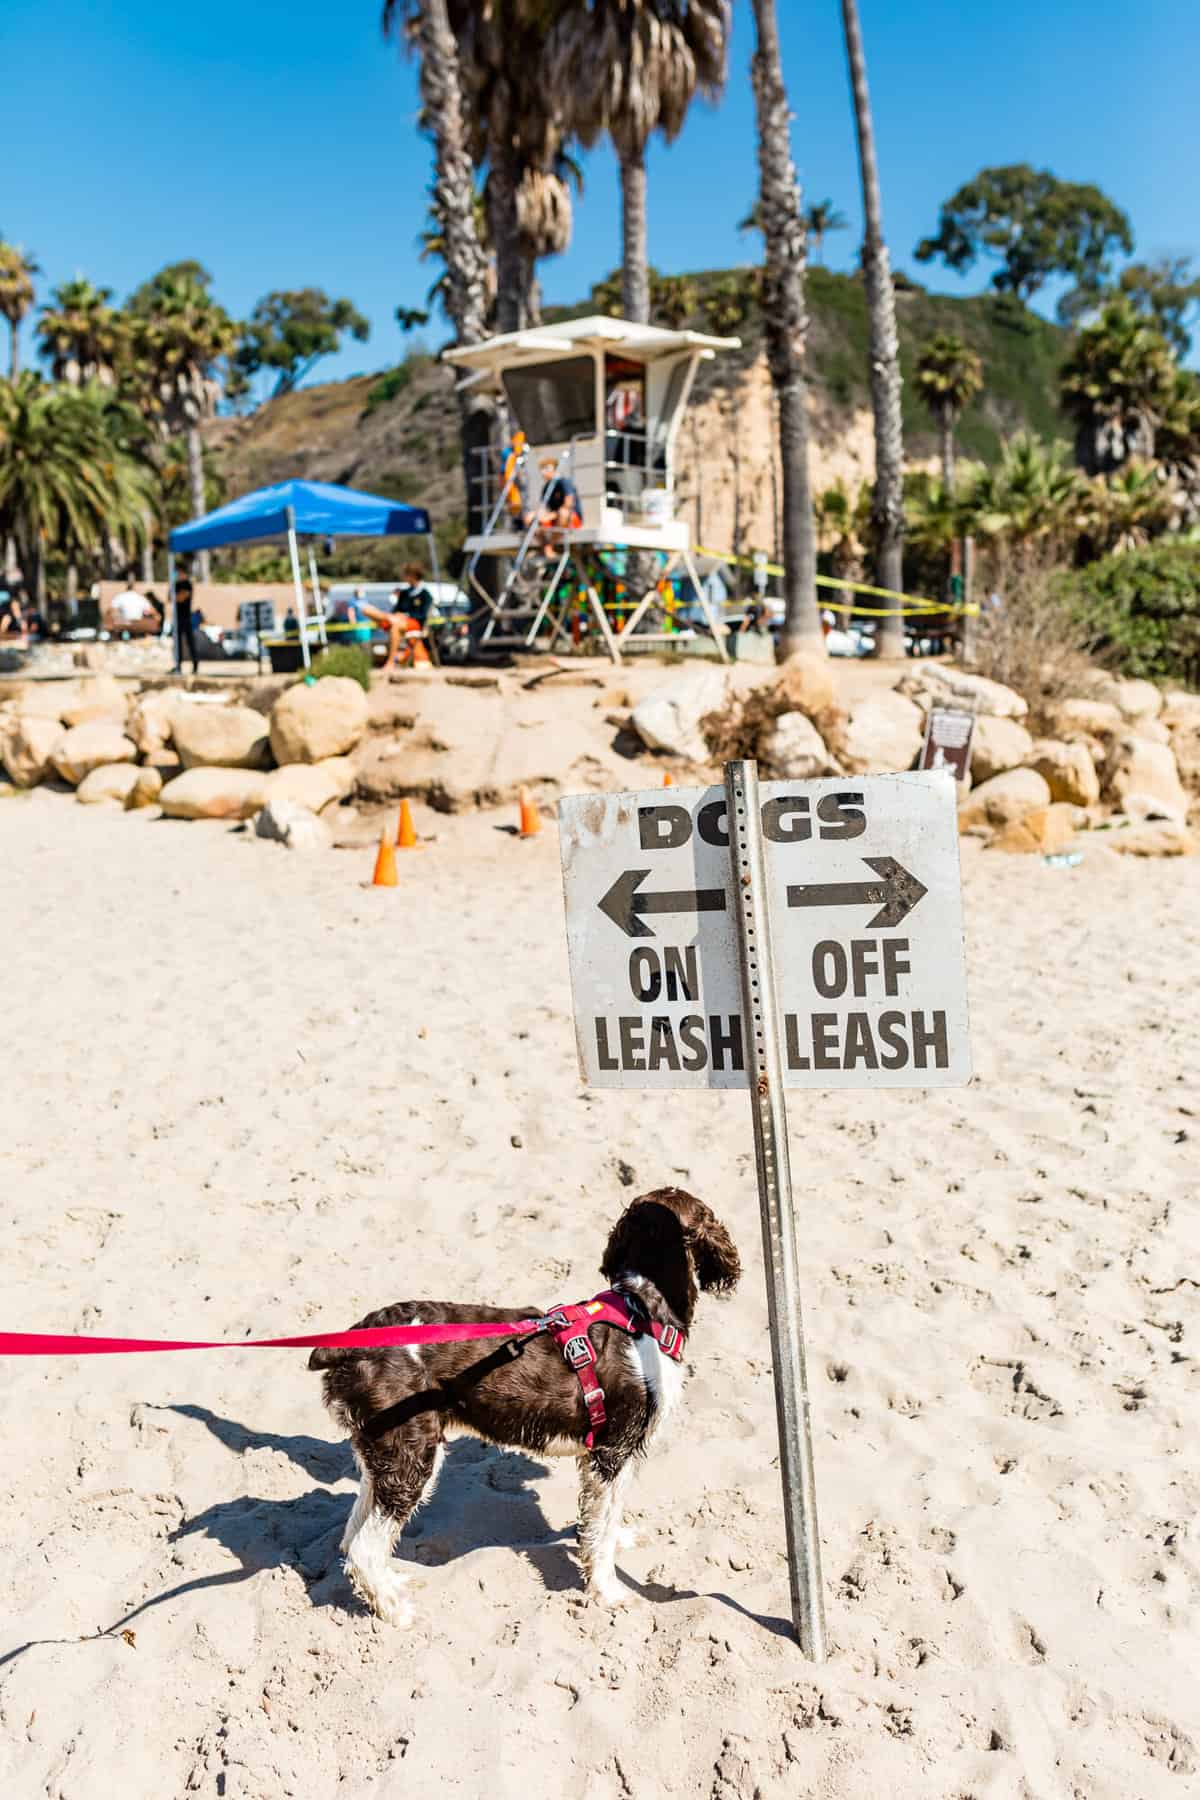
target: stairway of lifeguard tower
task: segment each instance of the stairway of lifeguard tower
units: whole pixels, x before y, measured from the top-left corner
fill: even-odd
[[[463,583],[476,614],[486,614],[480,640],[534,647],[546,630],[551,650],[570,631],[573,602],[578,597],[614,662],[632,642],[678,642],[683,632],[668,628],[674,579],[686,574],[702,622],[724,660],[723,626],[695,569],[687,523],[676,515],[675,457],[680,425],[700,363],[740,342],[596,316],[523,330],[443,352],[446,361],[464,370],[460,385],[484,385],[499,399],[498,415],[506,421],[505,442],[481,448],[471,471],[473,511],[484,527],[466,539]],[[655,556],[654,578],[643,592],[606,605],[600,591],[605,575],[629,575],[645,564],[645,552]],[[480,577],[483,557],[498,558],[506,570],[494,593]]]

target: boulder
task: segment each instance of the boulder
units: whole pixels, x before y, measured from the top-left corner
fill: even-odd
[[[1172,734],[1171,742],[1181,783],[1194,794],[1200,794],[1200,718],[1193,729],[1177,728]]]
[[[148,772],[131,762],[95,767],[80,783],[76,790],[76,800],[83,804],[116,803],[124,806],[129,795],[137,786],[141,777]]]
[[[1105,845],[1121,854],[1139,856],[1189,856],[1196,853],[1198,843],[1182,822],[1170,820],[1138,824],[1115,830],[1105,836]]]
[[[76,646],[73,655],[73,663],[76,668],[88,670],[102,670],[107,659],[104,647],[98,643]]]
[[[248,819],[258,812],[266,800],[265,774],[252,770],[209,767],[198,767],[186,771],[164,785],[159,798],[166,816],[184,819]]]
[[[998,829],[989,840],[986,847],[1009,853],[1054,855],[1060,854],[1072,846],[1077,824],[1081,816],[1078,807],[1064,803],[1056,803],[1046,807],[1038,807]]]
[[[970,772],[972,781],[978,784],[1006,771],[1023,765],[1028,760],[1034,742],[1027,728],[1014,718],[994,715],[984,715],[976,719],[973,730]]]
[[[356,681],[342,677],[325,677],[309,685],[301,682],[284,691],[275,704],[270,715],[270,744],[277,763],[282,764],[315,763],[346,754],[356,746],[367,729],[368,708],[366,694]]]
[[[690,671],[646,696],[633,710],[630,723],[641,740],[649,749],[664,751],[695,763],[706,763],[709,759],[709,749],[701,729],[702,718],[724,706],[728,691],[727,677],[718,668],[699,668]]]
[[[1166,803],[1147,793],[1130,792],[1125,794],[1120,801],[1119,814],[1138,823],[1178,819],[1179,815],[1169,809]]]
[[[172,715],[172,736],[184,768],[207,767],[263,769],[270,765],[270,750],[267,720],[253,709],[237,705],[205,706],[184,704],[176,705]]]
[[[1165,697],[1161,720],[1172,732],[1178,729],[1200,731],[1200,694],[1173,691]]]
[[[885,691],[860,702],[852,711],[843,737],[842,758],[848,770],[854,773],[877,773],[902,772],[911,768],[921,749],[924,733],[923,717],[920,708],[899,691]]]
[[[896,684],[896,691],[911,698],[926,712],[933,705],[949,706],[976,712],[980,716],[1024,719],[1028,711],[1027,701],[1014,690],[1000,683],[934,662],[922,662],[919,667],[906,672]]]
[[[103,766],[136,760],[136,747],[124,734],[120,724],[101,720],[73,727],[60,735],[53,751],[51,760],[59,775],[73,786],[77,786],[92,770]]]
[[[24,788],[33,787],[52,771],[52,753],[63,735],[61,726],[56,718],[35,714],[8,715],[0,729],[0,762],[15,785]]]
[[[111,675],[99,674],[89,679],[70,683],[75,692],[61,707],[60,716],[64,724],[69,727],[103,718],[116,718],[123,726],[128,708],[128,694]]]
[[[332,848],[333,836],[328,826],[309,808],[284,797],[271,797],[255,817],[255,834],[260,838],[279,842],[289,849],[307,851]]]
[[[81,688],[85,685],[77,680],[44,680],[27,683],[18,696],[18,710],[22,716],[48,717],[61,724],[65,712],[81,703]]]
[[[1096,805],[1100,795],[1100,782],[1090,754],[1082,742],[1067,742],[1051,739],[1039,739],[1032,747],[1026,763],[1047,781],[1053,802],[1063,802],[1082,807]]]
[[[156,767],[144,766],[137,769],[137,780],[126,794],[124,802],[125,810],[134,811],[156,805],[160,798],[163,786],[163,776]]]
[[[1136,679],[1107,681],[1097,688],[1097,699],[1111,703],[1116,707],[1126,722],[1133,723],[1158,717],[1163,707],[1163,697],[1161,692],[1151,681]]]
[[[1184,822],[1188,809],[1188,798],[1181,782],[1172,747],[1131,734],[1118,739],[1106,766],[1105,793],[1118,806],[1127,795],[1145,795],[1160,803],[1163,815]]]
[[[812,718],[838,712],[841,706],[829,657],[810,651],[800,651],[780,665],[777,681],[773,685],[787,697],[789,708]]]
[[[809,719],[798,710],[779,715],[765,734],[760,747],[762,760],[772,777],[780,779],[807,779],[836,772],[836,766],[830,756],[823,739]]]
[[[960,832],[979,826],[1003,827],[1038,809],[1048,808],[1052,802],[1049,785],[1041,775],[1032,769],[1020,768],[1000,774],[972,789],[959,807],[958,818]]]
[[[347,796],[353,787],[356,773],[354,764],[349,757],[335,757],[311,764],[290,764],[275,770],[267,777],[266,791],[270,799],[290,802],[316,813]]]
[[[1078,734],[1104,739],[1122,731],[1124,727],[1123,716],[1115,705],[1107,701],[1076,698],[1060,702],[1053,710],[1052,723],[1055,737],[1067,740]]]
[[[152,758],[170,743],[173,711],[182,698],[176,689],[157,689],[144,692],[136,698],[130,708],[125,730],[143,757]]]

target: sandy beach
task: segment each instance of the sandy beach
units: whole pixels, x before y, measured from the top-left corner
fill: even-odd
[[[965,1090],[793,1095],[791,1109],[831,1658],[814,1670],[791,1641],[752,1143],[744,1094],[588,1094],[575,1066],[555,830],[516,843],[508,813],[417,814],[435,844],[402,862],[399,890],[365,888],[369,852],[293,856],[242,829],[108,812],[40,788],[0,810],[0,910],[5,921],[2,1317],[8,1329],[229,1338],[346,1327],[370,1307],[406,1297],[548,1303],[591,1295],[607,1226],[633,1192],[674,1181],[705,1197],[732,1228],[748,1272],[735,1298],[701,1306],[683,1414],[631,1490],[638,1544],[617,1557],[631,1600],[619,1614],[583,1605],[572,1553],[574,1469],[463,1441],[403,1543],[418,1619],[406,1633],[370,1619],[350,1596],[336,1552],[355,1482],[301,1351],[6,1362],[0,1412],[7,1478],[0,1504],[0,1789],[17,1800],[194,1795],[242,1799],[573,1794],[579,1799],[1177,1800],[1200,1785],[1200,1592],[1197,1340],[1200,1336],[1200,859],[1140,862],[1088,842],[1077,870],[963,846],[976,1077]]]

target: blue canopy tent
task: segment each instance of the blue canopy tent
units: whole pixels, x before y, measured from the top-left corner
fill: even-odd
[[[422,535],[428,537],[433,578],[438,579],[436,551],[428,513],[424,509],[337,485],[291,479],[251,493],[169,532],[168,565],[173,621],[175,617],[175,556],[200,550],[285,536],[289,545],[304,667],[309,665],[307,618],[298,544],[299,538],[355,536]],[[323,632],[323,619],[315,558],[310,542],[308,558],[317,616]],[[177,660],[183,660],[176,628]]]

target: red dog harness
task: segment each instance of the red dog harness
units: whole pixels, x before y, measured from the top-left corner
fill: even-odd
[[[597,1434],[603,1431],[607,1417],[604,1392],[594,1371],[598,1356],[590,1338],[590,1326],[600,1323],[613,1325],[633,1336],[652,1335],[663,1354],[681,1362],[686,1337],[674,1327],[654,1321],[635,1297],[611,1288],[588,1302],[554,1307],[534,1323],[534,1331],[552,1336],[579,1380],[590,1424],[584,1445],[591,1450]]]

